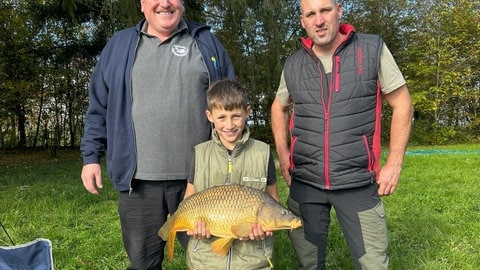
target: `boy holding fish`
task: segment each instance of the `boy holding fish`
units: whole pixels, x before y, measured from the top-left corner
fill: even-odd
[[[279,196],[276,181],[275,168],[269,144],[251,138],[246,122],[251,109],[248,104],[246,91],[239,83],[231,80],[221,80],[212,85],[207,92],[207,108],[206,113],[208,120],[213,124],[212,139],[195,147],[195,156],[185,194],[185,198],[195,193],[211,187],[231,183],[246,185],[266,192],[278,202]],[[193,230],[186,233],[190,236],[187,252],[187,264],[190,269],[270,269],[273,250],[273,235],[272,231],[265,231],[258,223],[248,224],[249,237],[241,238],[233,241],[226,256],[212,252],[212,243],[217,239],[211,235],[206,223],[200,219],[195,225]],[[242,209],[231,209],[230,214],[234,214]],[[258,240],[256,241],[241,241],[243,240]]]

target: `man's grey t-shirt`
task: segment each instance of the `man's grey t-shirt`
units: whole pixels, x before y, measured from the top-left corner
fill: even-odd
[[[132,114],[136,139],[137,166],[134,178],[144,180],[164,180],[187,179],[194,145],[208,140],[210,133],[210,125],[205,116],[206,104],[206,93],[209,83],[209,76],[201,55],[193,39],[188,33],[186,24],[182,21],[179,31],[168,39],[161,41],[156,37],[145,34],[145,25],[138,47],[132,74],[133,103]]]

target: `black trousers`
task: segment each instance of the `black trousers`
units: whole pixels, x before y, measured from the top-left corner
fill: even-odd
[[[169,214],[173,214],[182,200],[184,195],[187,181],[183,180],[159,181],[152,181],[138,180],[134,179],[132,183],[132,191],[120,192],[118,209],[122,232],[123,243],[131,264],[127,269],[133,270],[158,269],[162,269],[161,265],[164,257],[164,252],[165,242],[157,234],[159,229],[165,222]],[[186,235],[177,234],[177,237],[185,248],[187,243]]]

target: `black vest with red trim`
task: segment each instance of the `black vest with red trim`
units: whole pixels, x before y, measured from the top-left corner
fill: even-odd
[[[323,189],[337,190],[362,186],[375,181],[380,153],[380,124],[382,100],[378,78],[380,58],[383,42],[380,36],[354,33],[353,26],[342,24],[339,31],[347,36],[335,52],[332,59],[332,72],[326,74],[321,63],[312,50],[313,41],[309,39],[302,39],[303,48],[288,58],[284,68],[284,75],[287,88],[294,104],[290,121],[291,143],[291,157],[292,179]]]

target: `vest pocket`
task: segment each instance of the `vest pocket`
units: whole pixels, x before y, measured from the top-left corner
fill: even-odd
[[[189,268],[193,268],[197,270],[208,270],[213,269],[226,268],[227,264],[228,253],[225,257],[218,254],[212,253],[212,243],[218,238],[212,237],[208,239],[194,239],[192,238],[189,240],[186,255],[186,263]]]
[[[363,139],[365,147],[367,157],[368,161],[367,168],[368,171],[373,171],[374,169],[374,160],[372,152],[370,150],[367,137],[366,135],[363,135]]]
[[[232,269],[254,269],[258,270],[265,269],[271,269],[269,261],[273,261],[273,250],[274,236],[269,237],[262,241],[246,240],[248,241],[235,241],[233,248],[231,251],[232,255]]]

